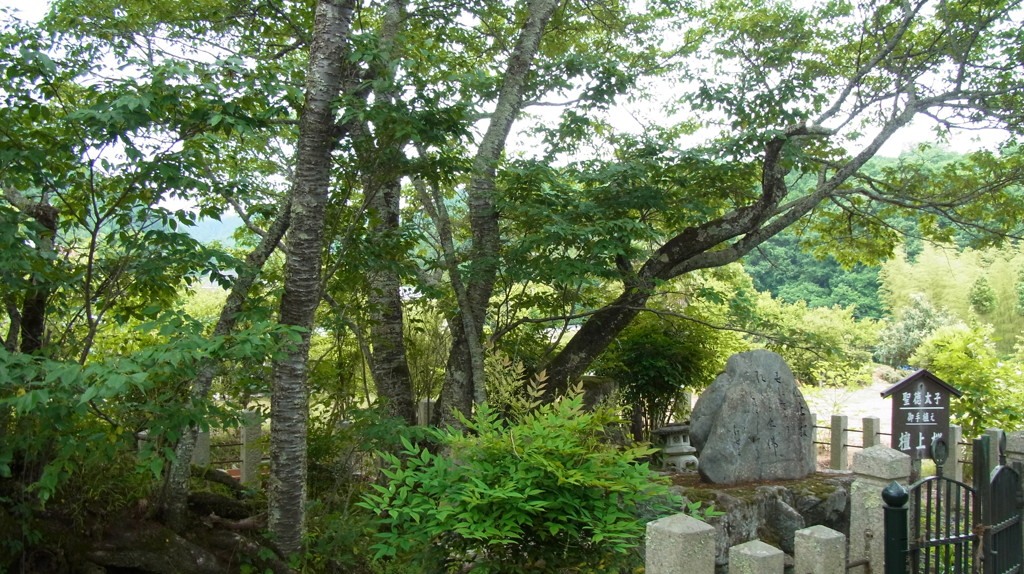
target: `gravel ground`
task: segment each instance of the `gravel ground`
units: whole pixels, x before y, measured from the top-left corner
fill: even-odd
[[[801,388],[809,408],[817,417],[819,427],[828,426],[832,415],[847,415],[850,431],[862,429],[862,418],[874,416],[880,419],[883,444],[887,444],[890,439],[887,435],[891,430],[891,399],[881,397],[881,392],[889,388],[892,384],[884,381],[877,381],[870,386],[854,389],[805,387]],[[820,469],[828,468],[830,459],[828,445],[818,445],[818,465]],[[848,445],[862,445],[862,434],[858,432],[849,432]],[[830,430],[818,428],[818,441],[828,443]],[[847,453],[850,458],[855,449],[851,448]]]
[[[874,416],[881,420],[882,432],[888,432],[891,427],[891,399],[881,397],[881,393],[893,384],[882,381],[877,381],[870,386],[855,389],[803,387],[802,391],[810,409],[816,414],[820,425],[826,424],[830,417],[835,414],[848,416],[848,421],[851,428],[861,428],[861,418]]]

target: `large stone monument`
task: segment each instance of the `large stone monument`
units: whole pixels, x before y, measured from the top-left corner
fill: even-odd
[[[778,354],[763,349],[733,355],[728,361],[725,371],[702,393],[692,412],[690,435],[691,442],[699,451],[698,469],[704,480],[724,484],[765,480],[803,478],[814,472],[816,465],[812,455],[813,429],[809,410],[789,367]]]

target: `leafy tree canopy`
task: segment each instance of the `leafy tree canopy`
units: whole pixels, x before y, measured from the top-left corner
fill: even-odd
[[[425,0],[359,4],[343,1],[245,3],[232,0],[189,0],[183,3],[58,0],[39,26],[7,20],[0,31],[0,289],[4,361],[19,377],[4,377],[0,400],[16,414],[5,422],[5,459],[30,458],[66,478],[70,459],[32,442],[30,430],[69,417],[77,429],[107,428],[120,441],[129,426],[158,425],[171,446],[153,455],[183,484],[190,444],[217,374],[242,366],[256,374],[273,362],[274,440],[291,458],[274,458],[270,520],[284,549],[302,547],[307,380],[368,364],[378,395],[410,416],[413,383],[405,344],[405,311],[419,306],[444,319],[446,356],[439,411],[450,422],[471,421],[470,411],[486,397],[484,351],[490,344],[529,349],[554,391],[569,389],[635,319],[698,273],[720,273],[796,223],[816,255],[849,267],[892,257],[905,234],[982,249],[1024,234],[1023,157],[1019,146],[1022,93],[1020,8],[1014,1],[833,2],[805,5],[767,0],[639,3],[538,0],[446,3]],[[921,116],[935,119],[940,140],[983,126],[1005,130],[1006,140],[949,162],[919,155],[873,166],[870,161],[893,136]],[[706,321],[733,324],[777,318],[786,348],[813,315],[761,307],[751,291],[706,288],[699,297],[723,300],[735,315]],[[234,253],[200,244],[181,231],[201,217],[217,218],[231,211],[245,223]],[[180,294],[210,281],[230,291],[212,329],[184,312]],[[667,105],[634,130],[621,129],[609,116],[616,105]],[[335,367],[310,369],[310,347]],[[144,402],[152,414],[135,421],[131,406]],[[1002,288],[990,277],[999,313]],[[27,492],[54,491],[49,482]]]

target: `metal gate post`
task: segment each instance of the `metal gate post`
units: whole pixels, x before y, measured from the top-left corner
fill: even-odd
[[[973,484],[978,496],[978,501],[980,505],[980,512],[976,512],[975,517],[982,522],[987,520],[986,512],[990,505],[988,498],[989,494],[990,474],[989,459],[989,447],[990,439],[987,435],[973,439],[973,449],[972,453],[973,459]]]
[[[974,514],[975,520],[975,528],[979,538],[975,543],[975,553],[980,559],[974,563],[974,573],[986,572],[991,572],[992,562],[986,559],[986,553],[991,547],[991,538],[985,525],[990,524],[992,507],[989,458],[990,450],[990,436],[984,435],[973,440],[973,482],[976,493],[975,501],[976,507]],[[984,551],[979,553],[976,547],[980,545]]]
[[[908,574],[908,509],[906,505],[909,499],[908,491],[897,482],[894,481],[882,491],[884,520],[884,574]]]

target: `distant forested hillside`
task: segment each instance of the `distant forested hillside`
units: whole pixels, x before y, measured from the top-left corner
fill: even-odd
[[[847,271],[832,258],[820,260],[800,249],[796,235],[786,233],[778,236],[744,259],[744,267],[752,278],[755,288],[789,303],[804,301],[809,307],[856,306],[854,314],[857,318],[887,318],[898,321],[912,301],[922,297],[931,305],[966,325],[989,325],[992,329],[993,341],[1000,353],[1008,357],[1021,342],[1018,337],[1024,330],[1024,252],[1018,243],[1010,243],[1002,247],[977,250],[964,246],[941,246],[914,241],[915,253],[909,254],[907,249],[899,249],[894,257],[877,267],[859,265]]]
[[[200,219],[195,226],[186,228],[189,235],[201,243],[208,244],[216,240],[229,247],[234,245],[233,233],[242,223],[241,218],[235,215],[223,215],[220,221],[212,219]]]
[[[820,254],[843,249],[843,240],[857,243],[875,238],[866,227],[848,238],[820,237],[816,241],[813,230],[802,236],[792,228],[767,241],[744,258],[744,267],[751,276],[757,289],[790,303],[805,301],[810,307],[855,306],[856,318],[879,318],[895,315],[905,303],[912,288],[900,289],[901,297],[886,297],[881,294],[889,290],[884,277],[880,278],[881,266],[856,265],[846,270],[832,255],[820,260]],[[873,177],[880,178],[892,173],[915,173],[921,170],[932,173],[940,179],[953,176],[943,171],[965,157],[940,147],[923,147],[897,158],[876,157],[865,170]],[[875,232],[899,234],[903,244],[895,258],[919,275],[930,273],[931,262],[918,263],[918,257],[926,247],[917,230],[922,221],[930,216],[883,209],[873,214],[882,224]],[[978,244],[978,237],[970,230],[939,226],[954,251],[968,250]],[[966,322],[976,318],[967,311],[966,294],[958,293],[949,301],[942,301],[942,294],[932,294],[937,305],[958,310],[957,316]],[[960,282],[962,278],[949,276],[949,269],[935,269],[933,273],[946,275],[951,282]],[[970,272],[971,282],[981,273],[975,270]],[[1002,289],[1007,293],[1013,289],[1011,285]],[[928,291],[923,284],[917,291]],[[972,285],[968,284],[962,288],[964,292]],[[890,272],[890,281],[897,277]],[[1007,272],[1016,277],[1017,271]],[[1015,245],[1009,252],[1016,253]]]
[[[804,301],[811,307],[824,307],[838,305],[846,307],[855,306],[855,317],[860,318],[881,318],[885,313],[884,305],[879,295],[879,267],[859,265],[846,271],[833,257],[821,260],[799,248],[799,239],[793,233],[783,233],[770,240],[745,258],[744,267],[753,279],[755,287],[789,303]]]

